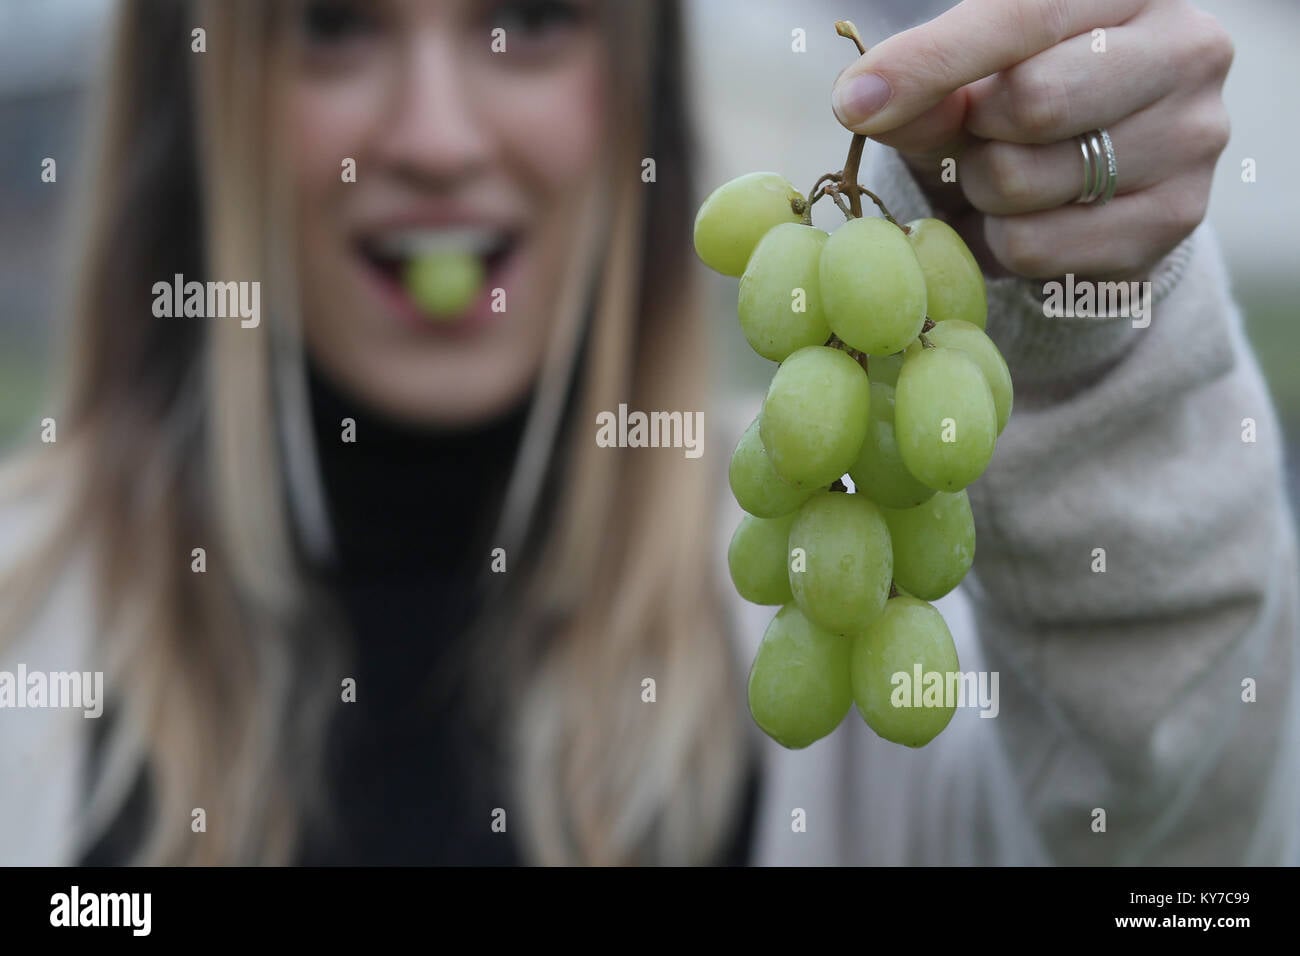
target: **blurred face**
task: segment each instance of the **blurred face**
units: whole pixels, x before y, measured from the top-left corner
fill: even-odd
[[[604,63],[595,0],[304,0],[297,24],[299,49],[285,117],[299,216],[299,274],[307,347],[322,370],[356,398],[389,417],[438,426],[470,427],[509,410],[525,396],[541,365],[568,248],[575,238],[572,212],[578,194],[597,173],[603,136]],[[432,320],[402,282],[409,261],[431,255],[454,257],[483,275],[476,289],[439,320]],[[493,52],[495,29],[504,30],[504,52]],[[345,160],[355,160],[355,182],[345,182]]]

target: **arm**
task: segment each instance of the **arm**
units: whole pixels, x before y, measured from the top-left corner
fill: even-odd
[[[844,125],[899,150],[872,179],[908,219],[927,214],[933,198],[973,245],[991,281],[989,332],[1005,353],[1016,383],[1016,408],[988,472],[970,491],[979,539],[970,596],[988,668],[1000,672],[1002,709],[994,731],[1014,777],[1016,812],[1052,860],[1064,863],[1284,862],[1296,857],[1296,560],[1292,518],[1283,496],[1281,436],[1227,289],[1222,261],[1203,219],[1215,162],[1228,140],[1221,90],[1234,50],[1222,27],[1183,0],[967,0],[934,20],[877,43],[837,80],[833,103]],[[1041,304],[1042,281],[1069,274],[1088,279],[1151,279],[1155,299],[1148,328],[1123,320],[1048,318]],[[1118,193],[1109,205],[1077,205],[1082,166],[1075,136],[1099,128],[1109,130],[1119,159]],[[957,184],[944,184],[938,174],[944,157],[958,157]]]
[[[1282,437],[1234,306],[1213,234],[1202,226],[1154,267],[1152,321],[1142,330],[1127,319],[1046,318],[1041,303],[1042,281],[1007,278],[990,281],[989,332],[1006,354],[1017,388],[1015,411],[988,471],[970,490],[979,539],[970,593],[989,668],[1000,672],[1001,713],[984,732],[1000,733],[1028,819],[1053,861],[1069,864],[1294,863],[1300,807],[1296,791],[1296,718],[1297,568],[1293,524],[1282,481]],[[908,219],[929,214],[929,204],[896,154],[883,150],[870,178]],[[1094,807],[1106,811],[1106,832],[1092,830]],[[1242,441],[1246,418],[1255,421],[1256,442]],[[1256,684],[1253,703],[1242,700],[1247,678]],[[1104,549],[1105,572],[1096,571],[1095,549]]]

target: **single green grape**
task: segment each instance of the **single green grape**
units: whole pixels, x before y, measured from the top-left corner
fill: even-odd
[[[795,204],[802,208],[805,197],[779,173],[757,172],[741,176],[722,185],[709,195],[698,210],[694,226],[694,241],[697,254],[706,265],[723,274],[738,277],[742,275],[752,253],[762,237],[777,224],[802,222],[802,212],[795,212]]]
[[[926,289],[928,317],[937,322],[952,319],[966,321],[981,329],[985,329],[987,317],[986,288],[982,272],[973,255],[958,233],[941,220],[926,218],[910,222],[908,237],[923,272]]]
[[[774,469],[786,482],[808,491],[825,486],[844,475],[857,458],[866,435],[869,413],[870,387],[868,377],[859,364],[842,350],[817,345],[794,352],[777,368],[760,413],[760,438]]]
[[[797,513],[789,534],[789,581],[795,602],[808,618],[833,633],[845,634],[857,631],[880,614],[888,598],[893,568],[889,531],[879,508],[862,495],[837,492],[820,492],[803,505]]]
[[[744,511],[761,518],[774,518],[794,512],[813,492],[790,485],[776,473],[763,446],[759,430],[759,421],[757,416],[743,434],[731,458],[729,469],[730,486],[737,502]]]
[[[889,741],[916,748],[928,743],[947,726],[956,710],[956,701],[947,692],[950,682],[948,675],[961,673],[955,645],[941,614],[932,605],[912,597],[900,596],[891,599],[878,619],[852,637],[851,674],[853,697],[861,716],[876,734]],[[918,687],[916,678],[918,665],[921,677]]]
[[[893,547],[894,581],[898,586],[918,598],[933,602],[949,593],[960,583],[972,565],[975,552],[975,529],[967,492],[963,490],[955,493],[938,493],[921,505],[901,510],[882,509]]]
[[[997,420],[997,433],[1001,434],[1009,418],[1013,403],[1013,386],[1010,373],[1004,358],[988,335],[975,325],[962,320],[947,320],[936,323],[925,335],[935,347],[958,349],[966,353],[980,369],[989,385],[994,402]],[[923,348],[919,341],[908,347],[907,354],[914,354]]]
[[[905,360],[895,391],[895,434],[901,457],[909,472],[923,483],[939,491],[958,491],[982,475],[991,459],[996,441],[996,411],[989,385],[979,367],[963,350],[936,347],[920,350]]]
[[[855,464],[850,467],[849,472],[857,492],[866,496],[879,505],[889,508],[908,508],[921,504],[935,494],[934,490],[918,480],[906,468],[899,453],[894,430],[895,408],[895,388],[872,381],[871,385],[870,420],[866,438]],[[874,370],[876,359],[872,359],[870,367]]]
[[[745,515],[734,533],[728,549],[728,565],[737,593],[746,600],[759,605],[785,605],[793,600],[788,573],[788,546],[789,532],[797,513],[792,513],[781,517],[768,519]]]
[[[920,332],[926,316],[926,287],[921,267],[908,239],[899,227],[884,219],[862,218],[848,221],[831,234],[824,247],[820,263],[822,306],[830,329],[847,345],[872,356],[893,354],[905,348]]]
[[[410,259],[404,269],[403,279],[406,290],[414,302],[431,318],[444,319],[459,316],[473,303],[482,287],[485,273],[480,257],[467,252],[446,250],[427,253]]]
[[[791,749],[803,748],[832,732],[848,712],[852,703],[849,669],[851,642],[845,637],[827,632],[811,622],[792,604],[778,611],[766,630],[750,672],[748,683],[748,699],[751,713],[759,727],[781,745]]]
[[[773,227],[762,237],[750,258],[739,285],[738,316],[742,330],[750,346],[762,357],[779,362],[801,348],[825,343],[831,334],[822,311],[818,274],[821,251],[827,239],[825,231],[801,224],[786,222]]]

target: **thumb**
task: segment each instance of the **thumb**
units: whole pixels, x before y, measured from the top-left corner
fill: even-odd
[[[1037,0],[964,0],[932,20],[889,37],[866,52],[838,78],[832,102],[839,120],[852,131],[875,137],[916,120],[964,86],[1008,68],[1096,25],[1125,23],[1150,0],[1088,0],[1084,3]]]
[[[926,159],[959,149],[965,138],[963,130],[967,101],[961,83],[953,83],[952,66],[939,56],[918,56],[918,46],[933,44],[933,22],[889,37],[865,52],[838,76],[832,90],[832,109],[840,123],[851,131],[868,136],[907,155]],[[854,38],[862,50],[862,42],[849,22]]]
[[[955,111],[953,104],[944,105],[965,83],[977,78],[968,67],[963,69],[939,46],[936,25],[941,21],[934,21],[892,36],[873,46],[840,74],[832,90],[832,107],[839,121],[851,131],[878,138],[885,134],[920,121],[918,129],[931,129],[931,140],[938,134],[937,127]]]

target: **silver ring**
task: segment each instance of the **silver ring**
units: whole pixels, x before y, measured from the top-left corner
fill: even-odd
[[[1077,137],[1084,163],[1083,182],[1081,191],[1075,203],[1104,205],[1113,199],[1117,186],[1118,174],[1116,153],[1111,138],[1105,129],[1098,129]]]

